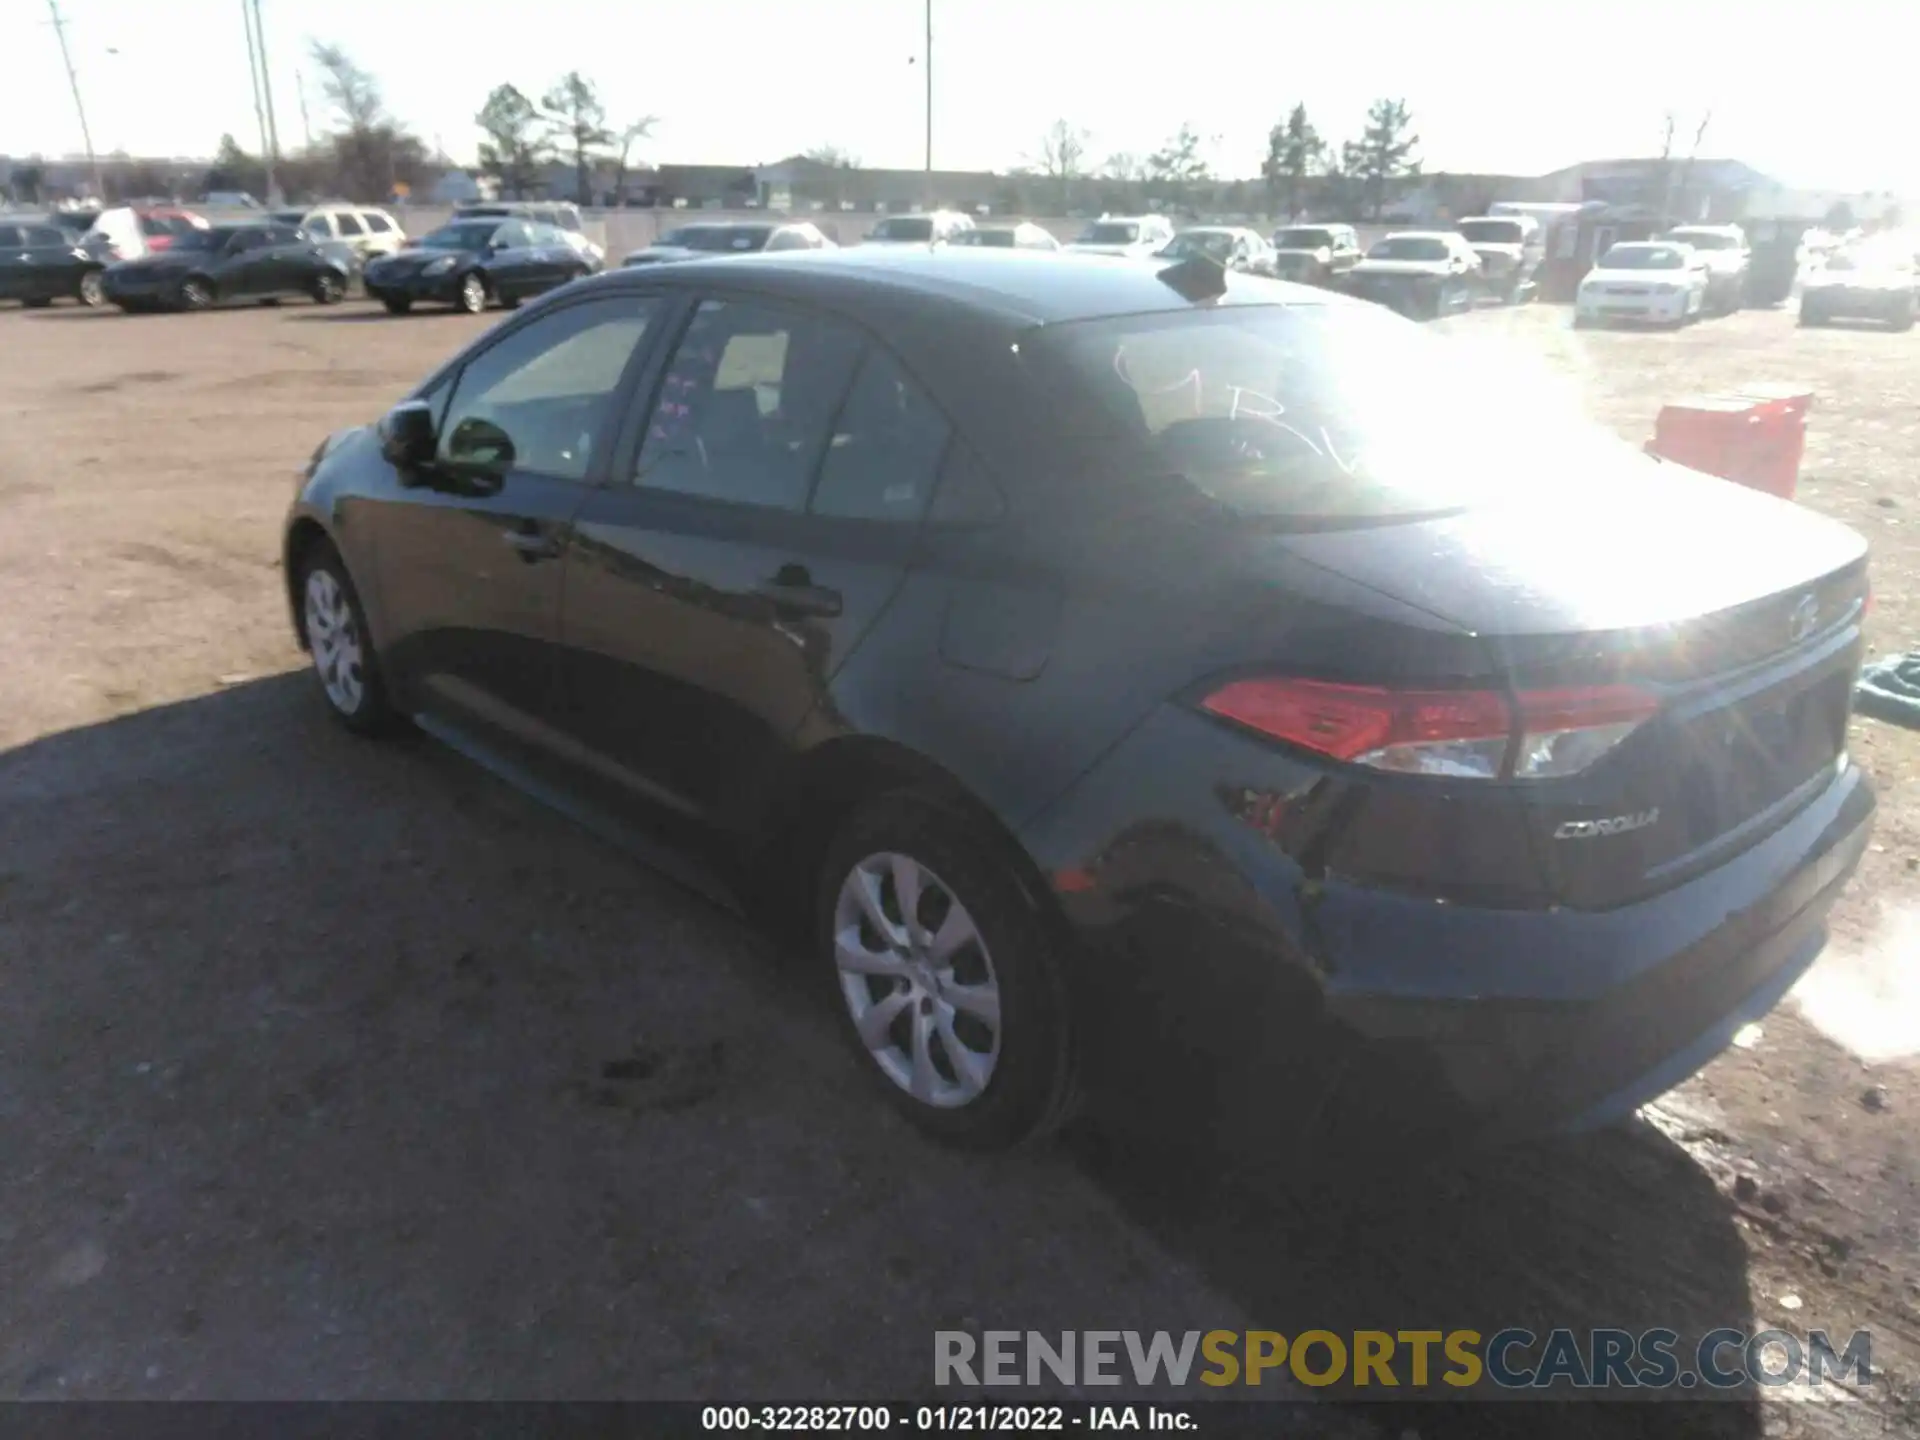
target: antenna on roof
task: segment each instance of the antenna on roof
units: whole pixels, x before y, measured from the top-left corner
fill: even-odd
[[[1187,301],[1194,302],[1216,299],[1225,294],[1227,289],[1227,272],[1225,266],[1210,256],[1203,254],[1196,255],[1158,271],[1157,278]]]

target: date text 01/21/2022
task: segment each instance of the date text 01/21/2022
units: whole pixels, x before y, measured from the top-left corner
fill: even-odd
[[[895,1407],[884,1405],[780,1405],[772,1406],[705,1406],[701,1413],[701,1428],[706,1431],[821,1433],[880,1433],[898,1427],[917,1432],[976,1433],[1023,1433],[1121,1430],[1184,1431],[1196,1428],[1192,1417],[1184,1411],[1127,1405],[1033,1406],[978,1405]]]

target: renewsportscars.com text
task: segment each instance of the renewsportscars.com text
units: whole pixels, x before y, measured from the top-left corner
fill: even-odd
[[[934,1375],[936,1386],[989,1387],[1101,1385],[1255,1387],[1263,1383],[1416,1389],[1438,1384],[1463,1390],[1486,1382],[1504,1389],[1677,1389],[1709,1392],[1754,1386],[1819,1385],[1829,1380],[1871,1385],[1871,1333],[1856,1330],[1837,1348],[1823,1329],[1800,1335],[1775,1328],[1754,1332],[1728,1327],[1708,1332],[1689,1345],[1674,1330],[1555,1329],[1542,1336],[1515,1327],[1485,1335],[1476,1330],[1303,1331],[1291,1336],[1273,1331],[1094,1331],[1044,1333],[1035,1331],[935,1332]]]

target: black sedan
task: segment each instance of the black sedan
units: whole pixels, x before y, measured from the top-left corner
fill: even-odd
[[[481,313],[493,302],[512,309],[525,299],[551,290],[593,271],[593,264],[576,250],[556,227],[518,218],[457,220],[426,235],[418,245],[368,263],[361,278],[366,292],[393,314],[405,314],[418,301],[451,305],[471,313]]]
[[[1865,848],[1874,799],[1844,748],[1867,589],[1866,547],[1854,531],[1785,502],[1657,462],[1595,429],[1512,406],[1441,338],[1374,306],[1193,261],[1163,267],[952,247],[875,247],[624,269],[572,287],[474,341],[382,420],[321,443],[290,506],[283,551],[293,622],[332,713],[360,733],[405,719],[638,845],[678,835],[771,916],[793,916],[858,1060],[913,1121],[953,1141],[998,1145],[1043,1128],[1083,1095],[1108,1117],[1219,1132],[1259,1146],[1399,1135],[1520,1135],[1606,1123],[1681,1080],[1776,1002],[1822,947],[1822,919]]]
[[[166,250],[108,266],[103,276],[106,299],[128,312],[157,309],[202,310],[230,300],[264,302],[290,296],[304,296],[322,304],[335,304],[345,296],[349,278],[344,268],[291,227],[257,223],[215,226],[181,233]]]
[[[47,220],[0,217],[0,300],[16,300],[30,307],[45,307],[62,298],[72,298],[87,306],[100,306],[105,298],[101,277],[104,265],[69,233]]]

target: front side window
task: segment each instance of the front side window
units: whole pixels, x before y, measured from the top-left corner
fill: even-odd
[[[626,367],[643,338],[658,302],[646,297],[610,296],[562,308],[540,316],[475,357],[461,371],[440,428],[439,459],[451,469],[499,474],[518,469],[576,482],[586,479],[595,438],[610,427],[610,408]]]
[[[799,511],[858,362],[863,340],[849,327],[824,318],[746,302],[702,301],[666,370],[636,465],[634,482],[650,488],[731,503]]]
[[[337,238],[337,231],[332,217],[324,214],[316,214],[308,218],[302,227],[306,233],[314,238],[323,240]]]
[[[813,513],[842,518],[916,523],[926,511],[949,438],[949,422],[888,352],[870,346],[834,426],[809,506]]]
[[[492,236],[491,243],[497,249],[509,249],[524,248],[532,244],[528,224],[519,220],[509,220],[498,227]]]

